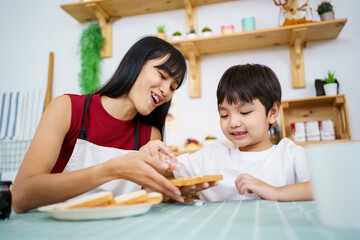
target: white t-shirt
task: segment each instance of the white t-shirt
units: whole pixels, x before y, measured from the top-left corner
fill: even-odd
[[[218,182],[219,185],[200,192],[200,198],[205,201],[241,200],[259,199],[259,195],[246,193],[242,195],[239,193],[235,185],[235,181],[240,173],[247,173],[273,186],[277,187],[310,180],[310,176],[304,148],[297,145],[291,140],[284,138],[279,143],[264,151],[258,152],[241,152],[238,148],[219,142],[214,143],[192,154],[186,154],[178,156],[178,161],[184,165],[183,171],[188,176],[192,176],[213,175],[222,174],[224,179]],[[173,173],[176,178],[184,177],[177,168]]]

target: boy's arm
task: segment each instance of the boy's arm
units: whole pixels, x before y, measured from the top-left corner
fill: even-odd
[[[306,201],[313,200],[313,198],[311,186],[310,182],[304,182],[300,183],[297,183],[288,185],[281,187],[278,188],[278,194],[277,201]]]
[[[280,187],[275,187],[268,184],[258,179],[247,173],[244,173],[239,175],[235,181],[235,184],[240,194],[245,194],[245,191],[259,195],[262,199],[274,201],[307,201],[313,199],[312,195],[312,191],[311,187],[310,182],[297,183],[284,186]]]

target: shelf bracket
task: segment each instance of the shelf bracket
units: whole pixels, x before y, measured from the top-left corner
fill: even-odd
[[[93,10],[98,21],[101,31],[101,33],[104,39],[104,45],[101,51],[101,56],[104,58],[112,57],[112,23],[118,19],[119,18],[111,18],[98,4],[94,3],[91,3],[86,5],[87,8],[89,8]]]
[[[184,4],[186,12],[186,33],[187,33],[192,29],[193,29],[198,33],[197,23],[196,10],[195,4],[194,4],[193,0],[184,0]]]
[[[182,53],[187,57],[188,61],[189,75],[188,73],[189,85],[189,94],[191,98],[197,98],[201,97],[201,90],[200,69],[200,55],[194,43],[193,42],[190,42],[186,43],[182,43],[181,45]]]
[[[307,32],[307,28],[298,28],[292,30],[290,42],[290,58],[291,62],[292,80],[292,84],[293,88],[305,88],[305,77],[304,64],[303,49],[305,45],[304,42],[305,37]]]

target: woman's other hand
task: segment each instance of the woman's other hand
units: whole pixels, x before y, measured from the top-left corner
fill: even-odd
[[[156,159],[159,159],[159,152],[162,152],[172,157],[176,156],[175,155],[166,145],[165,143],[164,143],[160,140],[153,140],[151,141],[150,141],[145,145],[140,148],[139,152],[146,154]]]

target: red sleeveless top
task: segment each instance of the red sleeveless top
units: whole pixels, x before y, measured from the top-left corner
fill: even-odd
[[[134,150],[135,132],[136,123],[132,120],[125,121],[117,119],[110,115],[103,107],[100,100],[100,94],[94,94],[91,98],[86,115],[84,126],[86,130],[86,140],[90,142],[101,146],[117,148],[127,150]],[[79,95],[67,94],[71,100],[72,111],[70,128],[64,139],[58,159],[51,172],[52,173],[59,173],[63,171],[67,164],[70,158],[77,140],[79,136],[83,115],[85,100],[87,95]],[[138,132],[139,148],[150,141],[152,127],[138,120]]]

